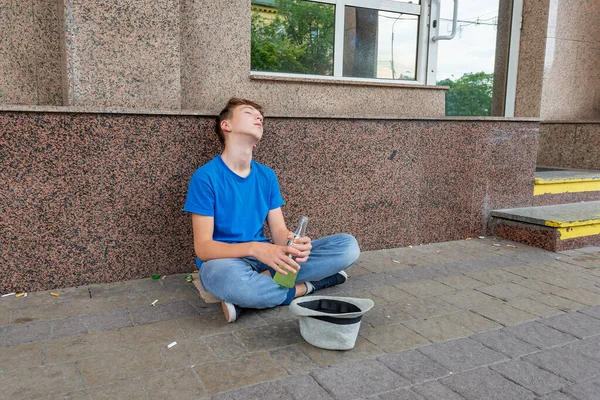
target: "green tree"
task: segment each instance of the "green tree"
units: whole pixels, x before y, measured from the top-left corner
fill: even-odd
[[[261,19],[258,14],[252,15],[251,24],[251,69],[260,71],[301,73],[321,75],[332,75],[333,69],[334,23],[334,6],[327,4],[293,0],[276,0],[277,16],[271,21]]]
[[[467,73],[455,81],[449,79],[445,79],[437,82],[437,86],[449,86],[450,88],[446,93],[446,116],[491,116],[493,84],[493,74],[488,74],[484,72],[478,72],[476,73]]]

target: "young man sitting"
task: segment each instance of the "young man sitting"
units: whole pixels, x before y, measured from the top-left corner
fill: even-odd
[[[220,141],[224,146],[222,153],[198,169],[191,178],[184,210],[192,213],[192,220],[196,261],[202,286],[221,300],[226,320],[233,323],[239,315],[240,308],[250,308],[261,309],[290,304],[293,299],[317,290],[346,282],[347,276],[343,270],[352,265],[359,257],[360,250],[355,238],[347,234],[339,234],[312,240],[307,236],[295,240],[293,245],[286,245],[293,235],[286,226],[281,208],[284,204],[276,175],[272,169],[252,160],[253,150],[263,135],[263,116],[261,106],[249,100],[232,97],[217,118],[216,132]],[[297,273],[296,286],[289,289],[278,285],[272,278],[277,271],[282,274]],[[263,227],[266,219],[273,243],[265,237]],[[294,260],[289,255],[296,256]]]

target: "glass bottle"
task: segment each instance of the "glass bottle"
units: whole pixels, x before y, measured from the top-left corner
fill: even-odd
[[[277,271],[273,278],[275,282],[281,286],[288,288],[294,287],[297,276],[297,273],[293,273],[288,271],[287,275],[281,274]],[[287,246],[293,244],[294,240],[301,237],[305,236],[306,229],[308,221],[308,217],[302,216],[300,219],[292,238],[287,242]],[[289,257],[295,260],[295,257],[290,254]]]

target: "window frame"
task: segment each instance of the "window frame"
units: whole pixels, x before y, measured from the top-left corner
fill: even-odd
[[[428,57],[431,57],[431,51],[428,47],[431,34],[429,30],[429,0],[420,0],[421,4],[387,0],[305,0],[313,2],[335,5],[334,52],[333,59],[334,65],[333,76],[300,74],[296,73],[256,71],[252,70],[251,75],[301,78],[336,81],[342,80],[386,83],[408,85],[423,85],[427,84]],[[418,20],[416,74],[416,80],[410,80],[379,78],[365,78],[347,77],[343,75],[344,28],[345,10],[346,6],[366,8],[383,11],[398,12],[417,16]]]

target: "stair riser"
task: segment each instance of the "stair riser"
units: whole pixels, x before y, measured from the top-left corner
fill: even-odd
[[[566,193],[552,194],[545,194],[537,195],[533,197],[533,206],[542,206],[562,204],[575,203],[586,201],[600,201],[600,191],[594,191],[592,192]]]
[[[510,240],[555,252],[580,248],[589,246],[600,245],[600,234],[595,234],[565,239],[561,239],[561,233],[560,229],[531,224],[492,217],[490,224],[493,235]],[[594,233],[597,229],[592,227]]]

